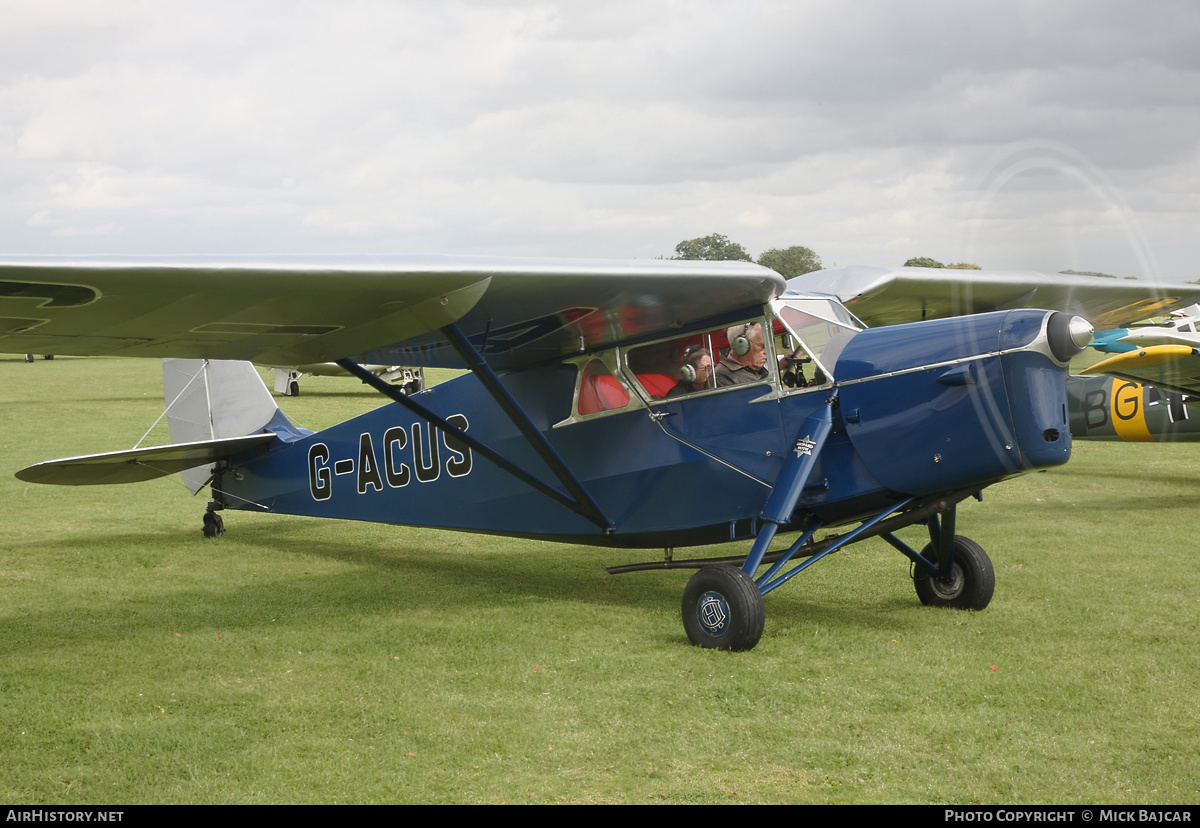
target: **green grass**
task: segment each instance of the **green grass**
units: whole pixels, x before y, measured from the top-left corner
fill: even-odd
[[[1192,550],[1200,488],[1200,447],[1079,443],[1068,467],[1000,484],[959,510],[959,529],[989,549],[997,570],[997,596],[982,614],[932,610],[918,605],[902,558],[878,540],[834,556],[767,598],[767,633],[750,654],[719,653],[688,647],[678,615],[686,571],[607,576],[603,566],[645,558],[633,553],[374,525],[226,512],[227,536],[206,542],[199,531],[204,505],[173,478],[114,488],[30,486],[11,473],[41,459],[130,447],[162,410],[158,364],[131,359],[0,360],[0,763],[0,800],[16,803],[536,802],[1185,803],[1200,799],[1197,709],[1200,698],[1200,574]],[[351,381],[314,378],[282,406],[305,426],[323,426],[377,405],[377,396]]]

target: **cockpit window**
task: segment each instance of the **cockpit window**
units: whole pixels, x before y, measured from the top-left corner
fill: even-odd
[[[692,334],[635,347],[626,352],[626,376],[636,380],[645,391],[648,401],[682,398],[718,391],[718,367],[731,348],[727,331],[734,330],[736,335],[753,325],[762,325],[765,321],[760,317],[740,325]],[[772,373],[767,371],[760,381],[765,383],[771,381]],[[770,344],[768,343],[768,370],[770,367]],[[784,330],[782,323],[777,323],[780,331]]]
[[[863,325],[838,303],[823,299],[785,299],[775,310],[794,335],[803,341],[818,360],[830,343],[838,339],[843,339],[861,330]]]
[[[630,404],[630,395],[600,359],[593,359],[587,364],[581,381],[578,398],[577,412],[581,415],[588,415],[623,408]]]
[[[715,389],[715,364],[718,342],[713,332],[686,336],[636,347],[627,351],[626,362],[628,370],[643,388],[651,400],[681,397]]]
[[[777,335],[776,349],[780,356],[781,381],[787,388],[813,388],[826,385],[832,378],[828,372],[846,341],[865,326],[836,301],[819,298],[788,298],[774,303],[774,311],[786,326],[787,332],[782,336]]]

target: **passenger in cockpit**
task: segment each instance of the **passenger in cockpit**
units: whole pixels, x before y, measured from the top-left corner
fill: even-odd
[[[692,346],[684,351],[679,373],[680,381],[666,394],[666,398],[673,398],[705,390],[712,387],[711,381],[713,366],[711,355],[707,349],[699,346]]]

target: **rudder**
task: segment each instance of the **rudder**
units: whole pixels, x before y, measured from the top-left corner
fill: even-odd
[[[195,359],[163,359],[164,395],[172,444],[206,441],[221,438],[246,436],[262,431],[276,416],[279,409],[254,366],[250,362]],[[194,495],[212,476],[213,466],[205,466],[181,472],[182,479]]]

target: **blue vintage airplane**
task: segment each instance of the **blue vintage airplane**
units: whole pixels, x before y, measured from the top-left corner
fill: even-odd
[[[993,566],[980,546],[956,534],[956,504],[1005,478],[1067,462],[1072,444],[1067,422],[1066,365],[1091,339],[1091,325],[1063,313],[1024,308],[868,330],[833,297],[792,291],[776,273],[752,264],[731,262],[534,260],[450,257],[318,258],[11,258],[0,260],[0,352],[162,357],[173,445],[44,462],[17,472],[24,481],[71,484],[129,482],[183,471],[193,491],[211,487],[205,534],[223,533],[222,510],[260,511],[415,525],[624,548],[665,548],[665,560],[611,569],[698,568],[683,592],[682,621],[690,641],[703,647],[743,650],[755,647],[765,627],[763,596],[839,548],[879,535],[913,562],[916,593],[924,604],[982,610],[994,594]],[[226,359],[283,365],[333,361],[379,390],[393,403],[315,434],[295,427],[281,414],[250,365]],[[470,368],[470,373],[408,397],[362,368],[366,364]],[[746,558],[674,560],[673,548],[742,540],[751,544]],[[717,386],[698,355],[752,369],[741,384]],[[929,543],[918,553],[895,534],[914,523],[928,526]],[[786,550],[768,551],[777,533],[798,533]],[[816,541],[816,534],[843,525],[854,528]]]

